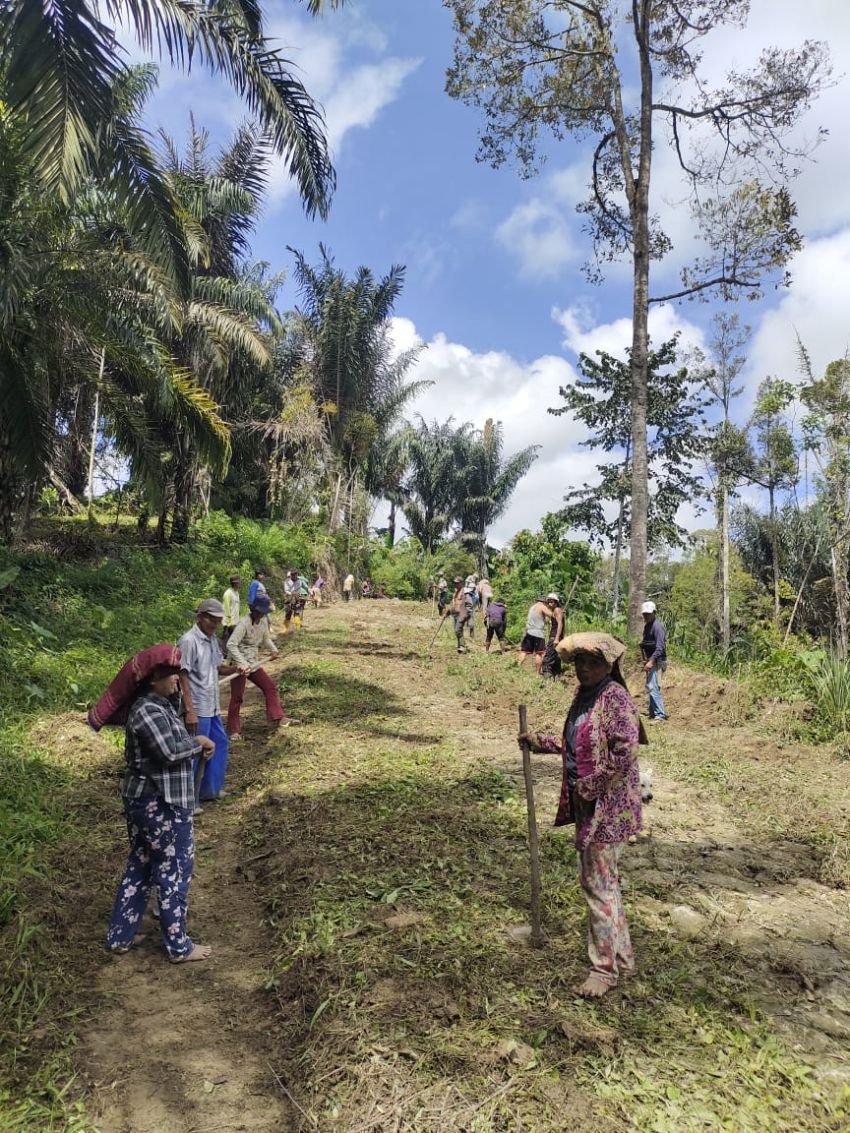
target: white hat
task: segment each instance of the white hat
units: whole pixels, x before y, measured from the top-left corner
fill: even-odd
[[[558,594],[554,592],[547,593],[546,600],[547,602],[551,600],[559,604],[560,599]]]
[[[647,601],[642,604],[641,611],[642,614],[646,614],[655,613],[657,609],[655,603],[651,601]]]

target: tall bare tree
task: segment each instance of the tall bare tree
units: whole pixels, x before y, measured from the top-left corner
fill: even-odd
[[[712,433],[710,451],[716,485],[716,502],[719,533],[719,558],[720,636],[724,654],[728,653],[731,645],[730,550],[730,497],[752,462],[746,433],[731,421],[731,402],[743,392],[743,386],[736,383],[747,358],[742,352],[749,338],[750,327],[742,324],[737,314],[721,312],[713,319],[713,334],[709,344],[710,360],[705,360],[706,366],[702,376],[706,388],[719,408],[722,416]]]
[[[637,632],[646,579],[648,488],[647,431],[648,310],[650,303],[719,291],[724,298],[758,295],[766,278],[786,280],[786,263],[802,242],[794,226],[795,207],[787,188],[808,145],[796,141],[795,127],[830,75],[826,46],[808,41],[793,49],[766,48],[751,72],[733,71],[715,88],[704,73],[702,40],[720,26],[743,27],[749,15],[749,0],[443,0],[454,16],[458,40],[446,87],[450,95],[483,109],[485,120],[478,157],[497,167],[515,156],[525,177],[534,173],[543,158],[542,134],[594,143],[588,153],[590,194],[580,207],[596,253],[589,273],[598,279],[604,261],[630,256],[633,270],[632,337],[632,539],[630,561],[630,626]],[[705,253],[683,271],[681,286],[666,295],[650,295],[650,265],[673,247],[653,212],[652,167],[660,136],[672,147],[685,181]]]

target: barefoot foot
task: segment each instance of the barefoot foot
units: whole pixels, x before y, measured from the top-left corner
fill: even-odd
[[[606,995],[614,985],[609,984],[605,979],[595,973],[591,973],[582,983],[574,988],[575,993],[582,998],[591,999],[599,999]]]
[[[208,959],[211,953],[211,946],[195,944],[191,952],[185,955],[173,957],[169,957],[170,962],[176,964],[191,962],[202,961]]]
[[[133,939],[129,945],[123,946],[110,947],[108,951],[115,955],[124,955],[128,953],[146,939],[146,933],[140,933],[135,935]]]

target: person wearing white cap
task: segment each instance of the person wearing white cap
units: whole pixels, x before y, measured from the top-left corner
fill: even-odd
[[[558,594],[549,593],[531,606],[528,613],[525,633],[520,644],[520,653],[518,663],[520,667],[528,656],[534,657],[535,670],[539,673],[546,648],[546,621],[551,621],[556,623],[556,639],[560,638],[563,625],[563,615]]]
[[[197,610],[196,623],[179,641],[181,657],[179,678],[184,708],[184,722],[189,735],[206,736],[215,744],[215,750],[206,765],[200,787],[199,799],[204,800],[222,797],[229,752],[228,736],[220,715],[219,676],[240,672],[247,672],[247,666],[225,665],[217,633],[224,616],[224,607],[216,598],[203,600]]]
[[[665,672],[667,667],[666,634],[665,627],[658,617],[655,602],[645,601],[641,608],[644,624],[644,631],[641,645],[648,697],[648,719],[660,722],[666,721],[667,717],[658,677],[659,672]]]

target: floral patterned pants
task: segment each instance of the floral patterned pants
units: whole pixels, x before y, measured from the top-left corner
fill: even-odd
[[[118,888],[106,940],[107,950],[124,951],[131,946],[148,902],[151,887],[155,888],[158,899],[162,940],[169,958],[176,958],[189,954],[194,946],[186,931],[186,921],[188,890],[194,866],[194,848],[192,811],[169,804],[158,796],[124,800],[130,848],[124,875]]]
[[[588,951],[592,973],[613,987],[621,976],[629,974],[634,968],[634,957],[620,890],[619,865],[622,843],[589,842],[579,853],[579,879],[589,908]]]

